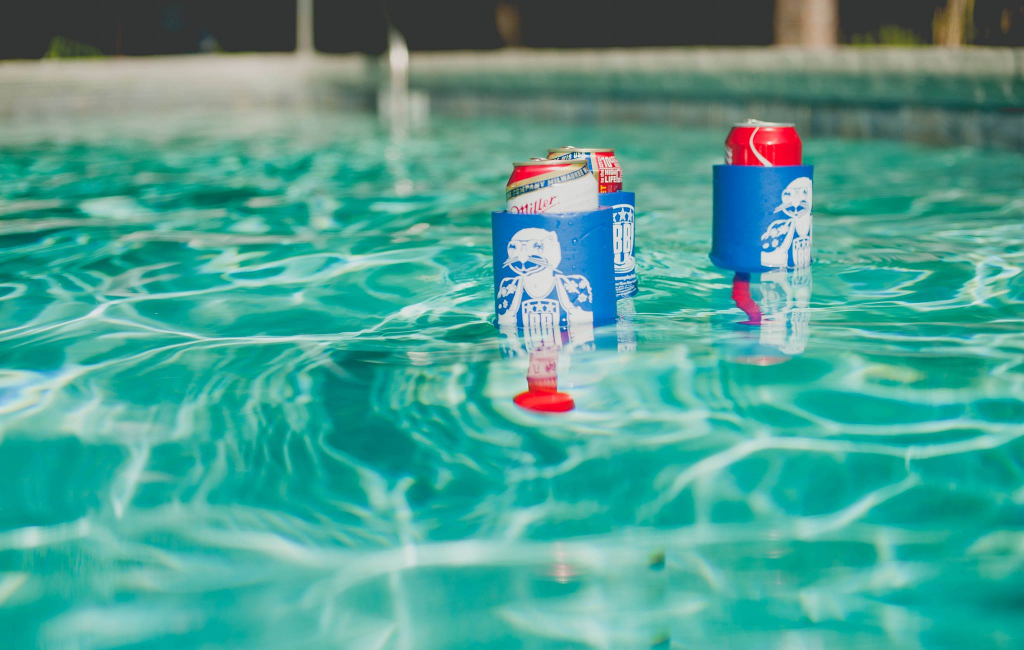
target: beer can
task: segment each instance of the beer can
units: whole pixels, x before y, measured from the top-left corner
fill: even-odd
[[[745,122],[734,124],[725,141],[725,163],[729,165],[770,167],[798,165],[802,165],[802,144],[794,124],[765,122],[750,119]]]
[[[570,146],[548,149],[548,159],[557,160],[569,160],[586,159],[597,178],[599,193],[608,193],[621,191],[623,185],[622,170],[612,148],[579,148]]]
[[[598,191],[597,182],[586,161],[542,159],[513,163],[514,168],[506,187],[506,210],[513,214],[532,214],[588,212],[598,209]]]

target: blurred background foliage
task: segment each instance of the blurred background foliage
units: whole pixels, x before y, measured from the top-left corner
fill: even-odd
[[[314,0],[314,44],[319,51],[379,53],[385,49],[389,21],[404,34],[411,50],[491,49],[509,46],[544,47],[575,47],[701,45],[767,45],[779,40],[773,18],[780,7],[803,3],[828,6],[832,42],[861,45],[1024,45],[1024,0],[680,0],[672,4],[657,0],[589,0],[585,4],[529,0]],[[291,51],[296,45],[296,0],[10,0],[0,3],[0,58],[21,58],[173,54],[219,51]]]
[[[102,56],[102,52],[97,47],[60,36],[55,36],[51,41],[48,49],[43,58],[69,58],[92,57]]]

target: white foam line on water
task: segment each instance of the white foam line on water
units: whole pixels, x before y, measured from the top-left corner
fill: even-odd
[[[995,290],[994,285],[1003,280],[1008,280],[1015,277],[1021,273],[1021,267],[1010,264],[1000,256],[990,255],[975,263],[975,270],[974,277],[965,284],[960,293],[964,293],[970,296],[969,306],[988,305],[990,301],[996,297],[1009,293],[1009,287],[1003,287]],[[998,269],[996,275],[992,276],[986,272],[991,268]]]
[[[88,536],[91,531],[90,520],[86,517],[72,521],[45,526],[29,526],[0,532],[0,549],[6,550],[21,549],[34,549],[54,545]]]
[[[140,643],[161,637],[165,638],[204,628],[211,615],[197,604],[154,609],[144,604],[120,603],[101,606],[80,606],[46,621],[42,626],[42,637],[48,640],[48,644],[59,643],[64,647],[87,648],[109,648]]]
[[[49,210],[67,205],[65,199],[29,199],[13,200],[0,198],[0,215],[11,214],[22,212]]]
[[[72,218],[59,218],[53,217],[35,218],[7,219],[0,222],[0,236],[15,234],[33,233],[61,229],[69,229],[78,230],[92,227],[101,228],[114,228],[132,225],[146,224],[147,220],[143,219],[127,220],[111,220]]]
[[[833,530],[813,530],[810,535],[795,529],[751,530],[746,526],[704,525],[672,530],[645,530],[641,536],[621,532],[599,538],[579,538],[554,542],[490,540],[484,539],[421,543],[415,546],[415,554],[398,547],[366,550],[334,549],[304,545],[283,538],[278,534],[252,530],[244,531],[207,530],[185,531],[188,537],[211,548],[254,552],[293,566],[304,567],[327,576],[322,587],[336,593],[399,571],[428,568],[517,567],[543,569],[560,557],[571,558],[572,565],[579,571],[600,572],[613,566],[619,571],[648,567],[653,549],[691,549],[769,541],[780,543],[791,540],[818,540],[837,539],[873,543],[885,528],[865,525],[848,527],[839,538],[830,535]],[[909,544],[936,543],[948,538],[949,532],[919,532],[891,530],[890,538]]]
[[[24,585],[28,582],[30,574],[23,572],[6,572],[0,575],[0,608],[2,608],[5,602]]]
[[[671,467],[662,470],[655,479],[655,486],[663,486],[658,498],[640,508],[642,519],[650,519],[695,481],[703,477],[713,475],[747,457],[768,450],[812,451],[821,453],[874,454],[903,458],[908,465],[911,461],[959,454],[999,447],[1024,436],[1024,432],[1018,426],[1013,432],[1004,436],[982,435],[966,440],[923,445],[893,446],[869,443],[813,439],[794,437],[768,437],[749,440],[707,457],[680,471]]]
[[[292,278],[274,283],[271,278],[253,282],[239,281],[236,277],[233,284],[209,288],[151,294],[124,295],[96,306],[86,314],[75,318],[35,327],[30,323],[0,331],[0,341],[26,337],[35,337],[54,330],[69,328],[103,316],[112,307],[156,300],[191,298],[234,292],[247,286],[273,286],[308,283],[312,279],[320,281],[333,280],[343,275],[373,267],[385,267],[395,262],[418,261],[422,258],[422,251],[411,253],[389,252],[353,257],[347,257],[331,254],[312,254],[289,259],[316,259],[323,258],[336,259],[343,262],[337,272]],[[257,341],[266,339],[275,340],[332,340],[338,337],[297,335],[282,337],[222,337],[214,340],[236,340]],[[383,318],[373,327],[346,334],[345,338],[353,338],[374,332],[396,319],[404,318],[400,308]],[[235,272],[248,272],[280,267],[280,262],[235,270]],[[128,326],[146,328],[142,323],[112,320]],[[164,332],[183,336],[199,336],[173,330]],[[389,293],[386,297],[390,300],[394,297]],[[447,300],[447,296],[443,296],[437,300]]]
[[[314,235],[297,236],[248,234],[238,233],[221,233],[202,231],[176,230],[168,231],[154,231],[150,230],[128,233],[118,239],[123,242],[172,242],[188,244],[197,243],[201,245],[222,246],[227,245],[233,247],[248,245],[268,244],[273,245],[290,245],[314,243],[318,238]]]
[[[150,449],[148,445],[138,444],[130,448],[130,455],[128,459],[119,470],[110,487],[110,498],[115,517],[120,518],[124,515],[125,510],[135,496],[140,480],[150,456]]]
[[[875,507],[903,493],[911,488],[921,484],[921,479],[915,475],[911,475],[899,482],[870,492],[840,511],[826,516],[807,517],[796,522],[795,526],[799,536],[804,539],[814,539],[826,533],[839,530],[862,518]]]

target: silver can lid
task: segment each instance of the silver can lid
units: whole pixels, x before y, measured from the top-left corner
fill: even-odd
[[[734,127],[755,127],[759,128],[770,127],[795,127],[795,123],[768,122],[759,120],[752,118],[750,118],[743,122],[733,124]]]

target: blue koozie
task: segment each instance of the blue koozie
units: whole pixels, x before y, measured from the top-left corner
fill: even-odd
[[[613,241],[613,260],[615,275],[615,291],[618,298],[631,297],[638,292],[638,281],[635,258],[635,193],[621,191],[599,194],[599,205],[612,207]]]
[[[494,262],[495,303],[498,327],[524,329],[531,338],[548,338],[549,333],[559,330],[584,331],[594,325],[612,322],[616,319],[616,299],[614,287],[612,222],[610,208],[604,208],[590,212],[555,214],[514,214],[502,211],[492,213],[492,235]]]
[[[763,167],[730,165],[715,165],[713,180],[713,235],[711,261],[718,267],[737,272],[760,273],[779,268],[800,268],[809,266],[811,262],[813,165]]]

